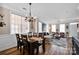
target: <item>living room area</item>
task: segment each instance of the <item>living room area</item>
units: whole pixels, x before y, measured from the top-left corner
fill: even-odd
[[[79,40],[78,42],[79,36],[78,38],[79,32],[79,28],[78,11],[78,6],[79,4],[77,3],[65,3],[67,4],[63,3],[0,3],[0,55],[74,55],[72,54],[76,55],[79,54],[78,48]]]

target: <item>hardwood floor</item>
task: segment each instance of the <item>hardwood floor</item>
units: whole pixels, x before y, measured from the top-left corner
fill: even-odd
[[[46,49],[46,52],[44,54],[42,51],[42,47],[40,45],[39,54],[40,55],[71,55],[72,53],[72,48],[71,50],[72,44],[71,39],[69,37],[67,40],[66,38],[67,43],[67,47],[64,47],[56,45],[51,41],[47,41],[49,42],[45,45]],[[22,55],[24,54],[20,53],[19,49],[18,51],[16,47],[13,48],[9,49],[8,49],[4,51],[0,52],[0,55]],[[29,55],[27,53],[27,50],[25,55]]]

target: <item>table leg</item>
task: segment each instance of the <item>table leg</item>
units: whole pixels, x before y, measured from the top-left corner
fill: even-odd
[[[36,55],[37,54],[39,54],[39,47],[37,47]]]
[[[45,37],[44,40],[41,42],[43,43],[42,48],[43,48],[43,52],[45,52]]]

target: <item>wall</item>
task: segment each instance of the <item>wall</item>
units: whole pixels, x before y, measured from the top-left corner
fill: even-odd
[[[42,31],[45,32],[46,32],[46,24],[44,23],[42,23]]]
[[[60,28],[59,27],[60,24],[56,24],[56,32],[59,32]]]
[[[46,32],[50,33],[49,32],[49,24],[46,24]]]
[[[5,34],[10,34],[10,10],[6,9],[7,8],[0,7],[0,14],[4,16],[3,20],[4,19],[3,21],[6,23],[6,26],[2,27],[0,27],[0,35]]]
[[[68,32],[69,32],[69,24],[67,24],[69,23],[65,24],[65,31]]]
[[[16,36],[14,35],[10,35],[6,34],[4,35],[0,35],[0,51],[2,51],[16,46],[17,44]]]
[[[10,32],[10,10],[6,9],[7,8],[0,7],[0,14],[4,16],[2,21],[6,23],[6,26],[2,27],[0,27],[0,51],[2,51],[16,46],[16,41],[17,43],[15,35],[11,35]]]
[[[70,35],[76,38],[77,36],[77,24],[70,24],[69,28],[70,26]]]
[[[48,30],[49,28],[49,33],[53,32],[52,31],[52,24],[49,24]]]

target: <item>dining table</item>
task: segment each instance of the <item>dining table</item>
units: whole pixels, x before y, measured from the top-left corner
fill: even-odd
[[[47,39],[52,39],[54,37],[50,35],[45,35],[44,38]]]
[[[28,39],[29,42],[33,42],[38,41],[39,42],[43,40],[41,37],[31,37]]]
[[[40,37],[31,37],[27,39],[29,40],[28,41],[30,44],[30,52],[29,52],[30,54],[32,50],[32,46],[31,48],[32,44],[32,43],[36,42],[41,43],[43,52],[45,52],[45,39]],[[37,49],[37,55],[39,52],[39,46]]]

